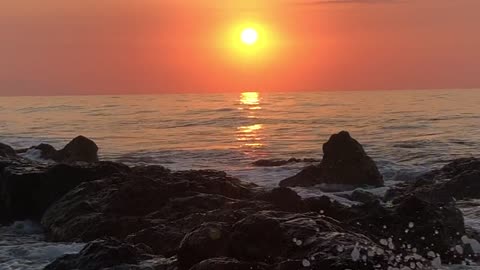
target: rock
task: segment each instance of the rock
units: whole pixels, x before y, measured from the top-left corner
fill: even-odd
[[[267,270],[272,269],[266,265],[261,263],[243,262],[237,260],[233,258],[220,257],[218,258],[213,258],[205,260],[193,266],[190,270]]]
[[[311,158],[297,159],[299,158],[291,158],[287,160],[277,159],[261,159],[256,161],[252,163],[252,165],[260,167],[275,167],[282,166],[293,163],[311,163],[320,162],[320,160]]]
[[[135,168],[128,174],[107,177],[96,181],[84,182],[55,203],[47,210],[42,219],[42,224],[49,229],[49,234],[52,240],[61,241],[90,241],[103,236],[109,236],[123,239],[149,227],[163,225],[178,227],[178,233],[182,236],[203,222],[205,216],[192,221],[188,217],[220,209],[234,207],[240,198],[245,199],[253,198],[252,186],[230,177],[223,172],[207,171],[170,172],[156,168],[154,173]],[[185,227],[179,226],[183,218]],[[169,234],[170,239],[179,239]],[[176,248],[169,247],[170,252]]]
[[[99,161],[98,154],[98,146],[91,140],[83,136],[79,136],[71,140],[62,150],[57,150],[51,145],[43,143],[39,145],[21,151],[26,152],[30,149],[32,149],[40,151],[40,156],[42,159],[51,160],[58,162],[66,163],[83,162],[91,163]]]
[[[363,190],[358,189],[352,192],[352,193],[349,197],[350,200],[363,203],[370,203],[374,201],[379,200],[380,198],[370,192]]]
[[[8,145],[1,143],[0,144],[0,157],[6,157],[6,158],[10,157],[14,157],[16,156],[16,152],[13,148]]]
[[[265,193],[258,197],[258,199],[268,201],[275,205],[279,210],[291,212],[300,212],[304,211],[305,207],[304,203],[299,195],[294,191],[288,188],[284,187],[279,187]]]
[[[123,267],[127,267],[124,269],[135,269],[132,267],[141,265],[142,262],[150,260],[154,258],[151,254],[151,250],[144,246],[127,244],[114,239],[106,239],[92,242],[85,246],[79,254],[64,255],[45,267],[44,270],[59,270],[72,269],[93,270],[111,268],[119,269]]]
[[[190,267],[206,259],[225,256],[228,256],[228,243],[230,226],[223,223],[204,223],[193,231],[187,234],[181,243],[178,252],[178,258],[180,269],[190,269]]]
[[[379,172],[374,162],[365,152],[362,147],[355,139],[351,138],[348,132],[343,131],[331,136],[328,142],[323,145],[324,157],[319,165],[308,166],[295,176],[286,179],[280,182],[280,186],[311,186],[319,184],[334,184],[345,185],[354,187],[363,186],[383,186],[383,178]]]
[[[59,150],[55,156],[55,161],[68,162],[75,162],[79,161],[88,162],[94,162],[98,161],[98,146],[91,140],[83,136],[78,136],[68,143],[63,149]]]
[[[432,203],[448,203],[463,199],[476,199],[480,198],[480,159],[474,158],[464,158],[455,160],[438,170],[434,170],[426,174],[421,176],[413,182],[396,184],[396,186],[388,190],[385,196],[385,200],[390,201],[402,201],[403,197],[416,196]]]
[[[399,253],[407,254],[408,250],[408,246],[416,248],[416,253],[426,257],[430,251],[440,255],[445,262],[461,258],[451,250],[454,247],[460,242],[460,238],[465,232],[463,217],[460,211],[452,204],[437,205],[421,199],[415,196],[407,197],[392,206],[382,206],[378,200],[357,206],[354,206],[348,210],[350,216],[345,215],[342,219],[342,223],[350,225],[352,229],[360,233],[367,235],[384,242],[386,247]],[[387,239],[391,240],[387,244]]]
[[[103,162],[90,165],[69,165],[65,164],[49,165],[40,164],[22,159],[18,159],[5,166],[0,175],[0,184],[1,188],[0,201],[3,203],[6,217],[11,220],[22,220],[26,219],[39,220],[50,205],[82,182],[89,181],[100,178],[106,175],[111,175],[128,171],[128,167],[123,165],[110,162]]]
[[[153,225],[134,233],[130,235],[126,238],[126,242],[136,244],[144,244],[148,246],[152,249],[155,254],[161,254],[167,257],[170,257],[176,255],[178,251],[179,245],[186,234],[181,230],[174,226],[170,226],[166,224],[159,224],[157,225]]]
[[[313,197],[307,198],[303,200],[307,211],[314,212],[340,220],[347,213],[348,207],[334,200],[331,200],[328,196],[323,195],[319,197]]]
[[[57,151],[52,145],[43,143],[42,144],[35,146],[29,149],[34,149],[40,151],[40,158],[47,160],[57,160]]]

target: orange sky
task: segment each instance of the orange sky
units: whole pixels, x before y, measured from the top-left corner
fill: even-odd
[[[190,1],[166,0],[88,0],[76,1],[54,0],[14,0],[0,3],[0,95],[142,93],[236,91],[249,90],[272,91],[386,89],[460,88],[480,87],[480,31],[480,0],[277,0],[194,0]],[[265,47],[249,55],[233,49],[234,43],[229,36],[234,28],[249,22],[261,25]]]

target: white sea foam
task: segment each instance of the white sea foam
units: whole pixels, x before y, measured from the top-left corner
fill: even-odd
[[[57,258],[65,254],[77,253],[83,248],[84,244],[78,243],[53,243],[44,241],[43,228],[37,223],[30,221],[18,221],[9,226],[0,227],[0,269],[5,270],[39,270]]]

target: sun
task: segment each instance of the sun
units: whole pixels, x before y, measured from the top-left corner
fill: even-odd
[[[257,43],[259,36],[257,31],[253,28],[246,28],[242,30],[241,35],[241,41],[245,44],[250,46],[255,44],[256,43]]]

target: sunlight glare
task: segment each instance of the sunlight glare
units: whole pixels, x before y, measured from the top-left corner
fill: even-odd
[[[241,39],[243,43],[250,46],[255,44],[258,40],[258,33],[255,29],[251,28],[247,28],[243,30],[241,34]]]

